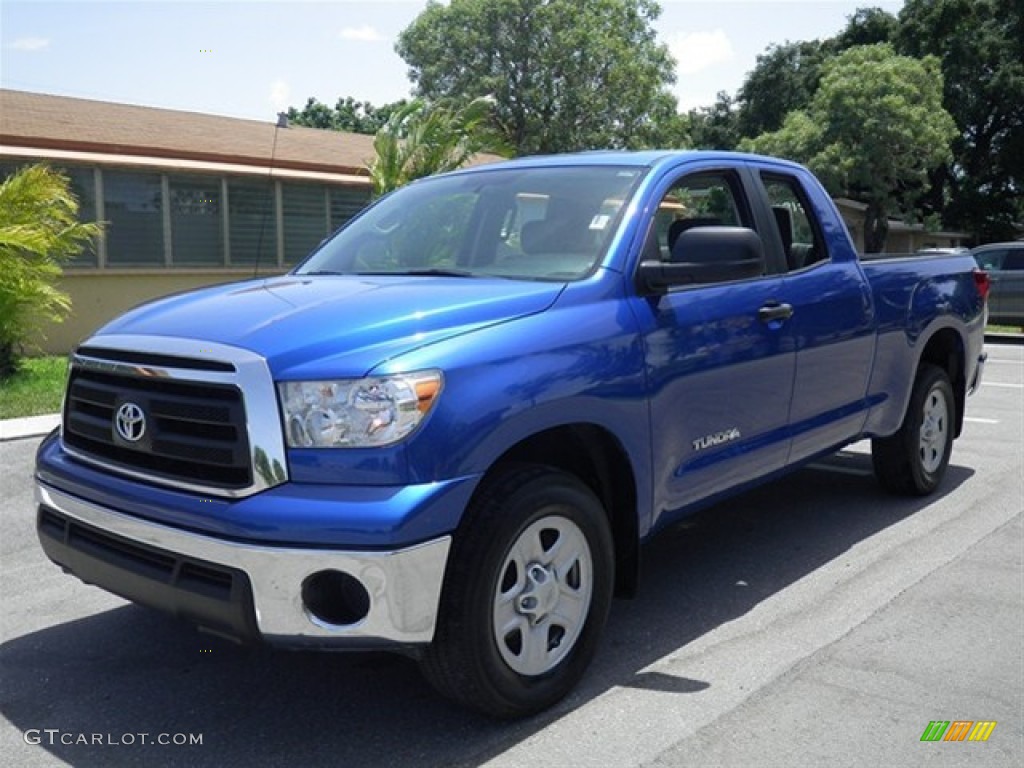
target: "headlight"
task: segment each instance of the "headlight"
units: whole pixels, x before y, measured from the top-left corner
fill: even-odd
[[[294,448],[317,447],[372,447],[389,445],[399,441],[414,430],[429,411],[440,392],[442,380],[441,371],[432,370],[418,373],[351,380],[284,382],[277,384],[284,417],[287,445]]]

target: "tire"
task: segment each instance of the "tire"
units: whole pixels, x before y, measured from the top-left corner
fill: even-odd
[[[949,463],[953,440],[955,420],[955,401],[952,387],[947,372],[933,364],[923,363],[918,370],[907,411],[900,429],[891,437],[875,438],[872,442],[872,456],[874,472],[881,485],[887,490],[898,494],[923,496],[932,493],[941,483]]]
[[[609,610],[614,584],[614,554],[607,514],[591,490],[573,476],[543,466],[517,465],[502,470],[484,482],[467,511],[467,517],[456,536],[448,564],[434,640],[420,663],[425,676],[440,693],[464,706],[498,718],[522,717],[544,710],[563,698],[579,681],[594,656]]]

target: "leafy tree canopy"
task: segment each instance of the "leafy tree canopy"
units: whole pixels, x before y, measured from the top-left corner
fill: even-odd
[[[748,74],[737,95],[737,128],[742,136],[751,137],[780,128],[789,111],[804,108],[811,100],[817,90],[825,63],[843,51],[855,46],[894,42],[899,24],[896,17],[879,8],[861,8],[849,17],[845,28],[835,36],[824,40],[801,41],[772,45],[757,57],[755,68]]]
[[[740,137],[735,100],[726,91],[718,91],[715,103],[711,106],[691,110],[687,113],[689,145],[696,149],[708,149],[733,150],[740,141]]]
[[[417,98],[393,113],[377,133],[374,140],[375,158],[368,167],[376,195],[384,194],[419,178],[456,169],[464,165],[475,155],[486,152],[507,154],[507,149],[491,127],[490,116],[493,105],[489,99],[479,98],[464,106],[429,105]]]
[[[870,253],[883,250],[890,216],[916,217],[916,201],[928,180],[928,172],[951,159],[950,145],[957,132],[952,118],[942,106],[943,83],[938,59],[929,56],[922,60],[897,55],[891,45],[886,44],[852,47],[825,63],[820,84],[806,109],[789,112],[781,129],[742,143],[743,148],[799,160],[816,172],[833,196],[850,196],[868,204],[864,246]]]
[[[902,53],[919,57],[930,54],[940,57],[945,84],[944,103],[959,128],[953,147],[954,159],[934,175],[933,204],[946,206],[946,223],[975,232],[982,241],[1010,239],[1015,235],[1013,223],[1024,224],[1024,4],[1017,0],[908,0],[901,12],[898,45]]]
[[[290,106],[287,115],[289,121],[295,124],[315,128],[373,135],[385,124],[393,113],[406,106],[408,101],[404,100],[376,107],[368,101],[359,101],[349,97],[339,98],[334,109],[310,96],[302,111]]]
[[[409,73],[419,95],[429,100],[464,100],[486,96],[494,97],[496,123],[517,155],[597,148],[641,146],[656,137],[658,117],[675,117],[675,101],[667,89],[674,80],[674,64],[666,47],[658,42],[652,23],[660,15],[660,6],[652,0],[452,0],[447,5],[433,0],[401,35],[395,48],[409,66]]]
[[[767,131],[777,130],[791,111],[804,108],[810,101],[817,89],[821,76],[820,69],[828,54],[820,41],[788,42],[770,46],[764,53],[758,55],[755,67],[747,76],[737,95],[739,108],[736,114],[737,129],[742,136],[753,137]]]

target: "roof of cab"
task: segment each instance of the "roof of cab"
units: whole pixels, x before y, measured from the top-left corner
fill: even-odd
[[[506,168],[585,166],[628,166],[653,168],[665,164],[675,165],[684,160],[733,162],[742,161],[753,161],[791,167],[800,167],[790,161],[751,154],[717,150],[597,150],[573,153],[527,156],[474,167],[458,172],[482,172]]]

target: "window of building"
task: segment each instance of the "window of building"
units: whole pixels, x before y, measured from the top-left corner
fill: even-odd
[[[278,224],[281,228],[284,264],[293,265],[307,256],[329,233],[349,220],[369,203],[370,187],[339,187],[322,183],[272,182],[265,178],[227,178],[227,196],[223,193],[225,177],[211,173],[150,173],[88,165],[59,165],[37,158],[3,158],[0,162],[0,181],[24,166],[45,162],[66,175],[79,204],[79,221],[96,222],[101,208],[95,196],[99,179],[103,196],[102,217],[107,224],[98,242],[85,244],[84,250],[66,264],[72,267],[98,267],[101,243],[105,243],[105,266],[115,268],[193,267],[260,266],[271,270],[278,267]],[[276,187],[280,183],[281,211],[276,208]]]
[[[294,264],[308,255],[328,233],[328,220],[324,187],[319,186],[282,183],[282,196],[284,244],[284,259],[286,264]]]
[[[249,265],[258,263],[268,267],[277,264],[277,245],[274,191],[272,184],[265,180],[252,180],[230,179],[228,183],[230,256],[231,263]]]
[[[68,177],[69,185],[79,204],[78,220],[83,223],[96,221],[95,189],[94,172],[92,168],[79,166],[66,167],[50,166]],[[90,241],[84,244],[82,251],[65,263],[65,266],[75,267],[80,266],[87,267],[97,265],[96,244]],[[21,168],[36,164],[42,161],[27,159],[21,162],[9,161],[0,162],[0,180],[5,179]]]
[[[329,189],[330,201],[330,231],[332,232],[343,225],[369,204],[370,200],[370,187],[356,188],[346,188],[334,187]]]
[[[107,224],[105,234],[108,266],[156,266],[165,264],[163,229],[163,206],[161,176],[156,174],[103,170],[104,213]]]
[[[171,176],[169,180],[170,200],[170,214],[172,233],[172,263],[176,266],[219,266],[225,263],[223,236],[223,217],[220,177],[212,176]]]
[[[71,189],[79,204],[78,216],[79,222],[96,222],[95,172],[93,168],[77,166],[59,169],[68,176]],[[90,241],[84,247],[66,266],[84,267],[97,266],[97,247],[95,241]]]

